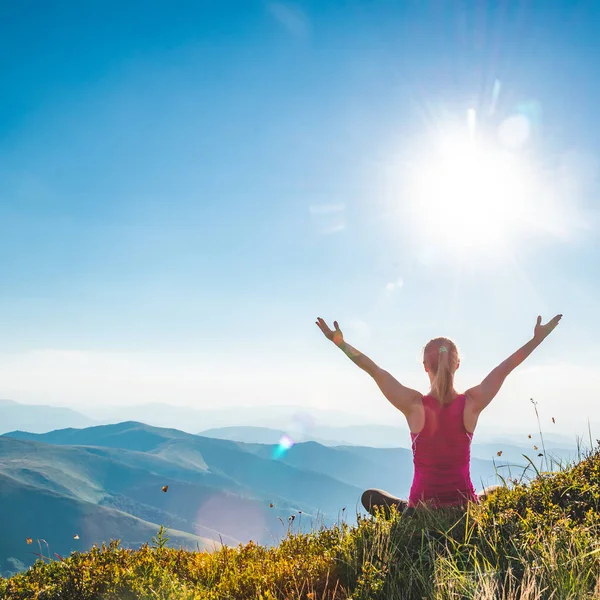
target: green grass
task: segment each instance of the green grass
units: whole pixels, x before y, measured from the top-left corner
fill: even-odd
[[[269,548],[252,543],[237,547],[226,547],[211,553],[167,548],[164,530],[150,543],[135,551],[121,548],[117,541],[64,559],[40,559],[32,568],[9,579],[0,579],[0,597],[17,600],[35,598],[42,600],[124,600],[136,598],[240,600],[304,599],[309,600],[469,599],[486,600],[582,599],[600,598],[600,447],[593,449],[578,464],[564,465],[556,471],[538,473],[530,480],[511,481],[480,505],[471,505],[466,512],[421,510],[410,517],[394,514],[389,518],[360,518],[354,527],[341,522],[335,526],[304,533],[290,533],[277,547]]]

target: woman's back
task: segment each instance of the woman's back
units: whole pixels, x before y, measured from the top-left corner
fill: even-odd
[[[425,418],[422,430],[418,433],[411,433],[414,465],[414,477],[409,498],[409,506],[415,506],[421,501],[437,506],[458,505],[464,504],[469,500],[476,502],[477,498],[469,473],[470,461],[470,446],[473,435],[464,428],[464,411],[466,396],[461,393],[449,404],[442,405],[434,397],[427,395],[422,397]]]
[[[457,347],[453,341],[445,337],[432,338],[423,349],[423,366],[429,377],[432,395],[422,396],[418,391],[403,385],[387,371],[345,341],[338,324],[335,320],[333,332],[322,318],[317,318],[317,324],[326,337],[336,344],[356,364],[373,378],[384,395],[406,418],[412,433],[413,458],[415,471],[408,504],[413,507],[422,501],[438,506],[464,504],[478,500],[469,475],[471,438],[480,413],[495,397],[508,374],[525,359],[558,324],[563,315],[559,314],[543,326],[538,315],[533,338],[496,367],[480,384],[471,388],[446,405],[440,405],[435,397],[444,398],[454,393],[454,374],[461,364]],[[380,490],[370,489],[363,494],[363,504],[369,512],[377,505],[402,507],[404,502]]]

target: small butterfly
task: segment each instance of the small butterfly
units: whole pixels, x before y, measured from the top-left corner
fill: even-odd
[[[498,451],[497,454],[498,458],[499,457],[502,455],[503,451]]]
[[[77,534],[76,533],[73,537],[73,539],[77,540],[79,539],[79,535]]]
[[[538,447],[534,445],[533,448],[534,450],[538,450]]]
[[[531,434],[528,434],[528,438],[531,439],[532,435],[531,437]]]
[[[273,503],[269,503],[269,507],[272,508],[273,508],[274,504],[273,506]]]
[[[538,457],[542,457],[543,455],[543,453],[539,453],[538,456]]]
[[[32,538],[26,538],[26,541],[28,545],[33,543],[31,542],[33,541]]]
[[[556,424],[555,423],[555,419],[556,418],[552,417],[552,423]]]
[[[162,491],[166,493],[168,490],[168,485],[166,485],[162,487]]]

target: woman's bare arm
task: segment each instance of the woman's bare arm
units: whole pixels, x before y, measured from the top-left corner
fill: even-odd
[[[337,321],[334,321],[334,330],[330,329],[323,319],[318,318],[316,323],[327,338],[334,343],[358,366],[373,378],[382,392],[389,402],[406,415],[412,412],[421,396],[419,392],[405,386],[400,383],[388,372],[380,367],[368,357],[346,342],[344,341],[342,333],[338,325]]]
[[[493,399],[497,395],[507,376],[529,356],[541,343],[558,324],[563,314],[559,314],[550,321],[544,325],[541,325],[541,317],[538,316],[533,338],[525,344],[489,373],[487,377],[478,385],[466,391],[466,395],[471,405],[472,410],[478,415]]]

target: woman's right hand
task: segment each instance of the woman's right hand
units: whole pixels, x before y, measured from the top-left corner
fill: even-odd
[[[339,327],[337,321],[334,321],[334,330],[331,330],[324,320],[318,316],[316,323],[319,328],[328,339],[333,342],[339,347],[343,342],[343,336],[342,332]]]

